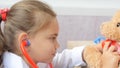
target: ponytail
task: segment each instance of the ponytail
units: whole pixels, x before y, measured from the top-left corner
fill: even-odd
[[[5,49],[4,48],[5,44],[5,40],[1,30],[1,26],[0,27],[0,66],[2,63],[2,55]],[[0,25],[1,25],[2,19],[1,14],[0,17]]]
[[[0,14],[0,24],[2,22],[2,18]]]
[[[6,46],[5,42],[5,39],[2,31],[1,26],[2,21],[6,21],[6,17],[7,15],[8,9],[5,9],[1,10],[0,8],[0,66],[2,63],[2,58],[3,60],[2,56],[4,51],[5,51],[5,46],[6,48],[5,44]]]

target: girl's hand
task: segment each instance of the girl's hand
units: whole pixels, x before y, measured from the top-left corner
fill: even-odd
[[[102,68],[118,68],[118,64],[120,59],[120,57],[117,51],[116,52],[117,48],[115,46],[111,46],[109,47],[110,42],[106,42],[104,48],[103,49],[103,53],[101,57]]]

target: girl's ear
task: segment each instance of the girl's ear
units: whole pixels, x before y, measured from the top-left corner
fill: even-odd
[[[21,32],[18,36],[18,40],[17,38],[19,45],[23,42],[22,41],[26,39],[27,41],[28,37],[28,34],[24,32]]]

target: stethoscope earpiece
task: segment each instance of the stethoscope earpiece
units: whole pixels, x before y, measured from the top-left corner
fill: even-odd
[[[29,40],[23,40],[22,42],[24,46],[30,46],[31,44]]]
[[[26,41],[27,44],[25,45],[30,46],[31,45],[29,40],[26,40]]]

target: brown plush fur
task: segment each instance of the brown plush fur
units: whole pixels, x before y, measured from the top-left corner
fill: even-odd
[[[118,11],[113,17],[110,21],[106,22],[104,22],[101,26],[101,34],[104,35],[104,36],[106,39],[117,40],[115,41],[120,42],[120,11]],[[102,68],[101,65],[102,67],[101,63],[102,65],[101,58],[100,60],[102,53],[97,49],[96,49],[94,45],[92,46],[87,46],[84,51],[84,58],[89,68]]]

